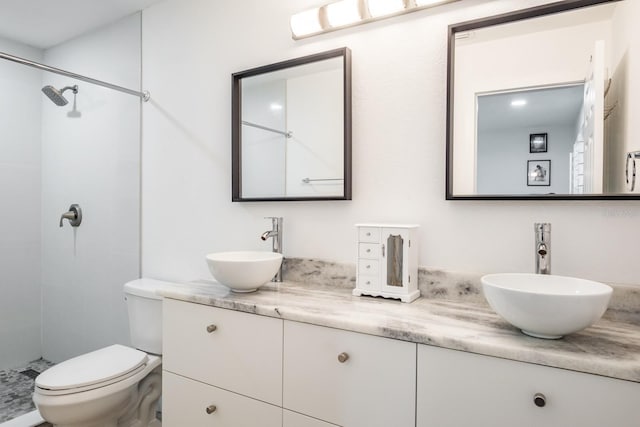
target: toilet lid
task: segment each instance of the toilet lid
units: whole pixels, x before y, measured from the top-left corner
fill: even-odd
[[[37,387],[47,390],[66,390],[95,385],[109,381],[115,378],[124,376],[128,373],[135,373],[139,367],[145,365],[148,359],[147,354],[141,351],[121,345],[113,345],[65,361],[48,369],[37,377],[35,382]]]

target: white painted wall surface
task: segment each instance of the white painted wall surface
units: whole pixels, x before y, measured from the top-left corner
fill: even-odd
[[[40,165],[41,91],[41,72],[7,61],[0,61],[0,175],[0,344],[0,370],[21,365],[28,361],[39,358],[41,354],[40,295],[40,211],[41,169]],[[42,51],[4,39],[0,39],[0,51],[38,61],[42,60]]]
[[[45,74],[41,83],[58,87],[78,83],[77,107],[82,118],[69,118],[66,113],[72,109],[73,94],[65,92],[71,103],[60,108],[42,96],[42,159],[43,175],[42,218],[43,356],[55,362],[111,344],[129,342],[127,314],[122,288],[125,282],[139,277],[139,222],[140,100],[135,97],[57,75]],[[133,15],[112,25],[47,50],[44,57],[44,63],[134,89],[140,87],[140,15]],[[66,223],[61,229],[58,225],[60,216],[73,203],[79,203],[83,211],[83,223],[75,230]]]
[[[614,282],[640,284],[637,249],[640,238],[640,201],[577,202],[553,201],[446,201],[444,197],[445,175],[446,59],[448,25],[546,2],[535,0],[463,1],[300,41],[291,40],[288,21],[291,14],[319,5],[315,0],[246,1],[167,0],[143,11],[143,83],[153,93],[151,102],[143,106],[143,275],[176,280],[210,278],[204,259],[205,253],[235,249],[270,249],[270,242],[259,241],[259,234],[271,226],[264,216],[284,216],[284,256],[355,262],[356,248],[355,222],[420,223],[420,265],[440,269],[475,272],[529,272],[533,270],[533,222],[552,222],[554,273]],[[236,71],[344,46],[353,49],[353,201],[313,202],[231,203],[231,74]]]
[[[289,129],[293,132],[293,137],[287,140],[287,196],[315,197],[326,196],[343,197],[344,181],[312,181],[308,183],[302,182],[306,177],[313,180],[324,179],[337,179],[343,177],[344,153],[343,145],[344,137],[343,119],[344,115],[342,58],[332,60],[339,64],[337,70],[330,70],[293,78],[287,80],[287,121]]]
[[[606,142],[609,146],[608,155],[605,159],[605,174],[607,174],[611,191],[624,193],[629,191],[626,185],[624,173],[626,156],[627,152],[640,150],[640,130],[637,123],[637,119],[640,109],[640,100],[637,95],[640,91],[640,83],[637,77],[640,73],[640,46],[637,42],[640,38],[640,28],[637,24],[637,18],[640,14],[640,1],[626,1],[617,8],[612,21],[613,32],[612,73],[612,83],[609,95],[605,99],[605,107],[612,107],[617,104],[610,117],[605,123]],[[635,193],[640,193],[640,182],[636,182]]]
[[[285,182],[286,178],[286,139],[284,135],[245,125],[241,125],[242,197],[249,198],[272,197],[282,197],[286,190]],[[242,90],[242,120],[258,125],[281,131],[287,131],[286,110],[286,82],[281,80],[263,82],[259,84],[243,85]]]
[[[490,130],[480,133],[478,141],[478,194],[569,194],[569,154],[572,150],[576,138],[575,127],[571,125],[564,126],[556,125],[539,128],[513,128]],[[550,186],[527,186],[527,160],[551,160]],[[547,153],[529,153],[529,135],[533,133],[548,133],[548,149]]]

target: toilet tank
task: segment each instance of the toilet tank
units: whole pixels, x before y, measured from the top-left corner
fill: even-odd
[[[162,354],[162,297],[155,292],[171,284],[153,279],[142,278],[129,282],[124,285],[124,291],[128,312],[131,344],[136,348],[145,352],[159,355]]]

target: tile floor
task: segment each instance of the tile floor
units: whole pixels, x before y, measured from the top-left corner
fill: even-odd
[[[16,417],[27,413],[35,409],[32,400],[32,396],[34,385],[34,378],[40,373],[54,364],[43,359],[39,359],[16,369],[0,370],[0,423],[10,420]]]

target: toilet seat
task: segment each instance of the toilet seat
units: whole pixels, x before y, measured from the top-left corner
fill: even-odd
[[[145,369],[149,359],[146,353],[135,349],[120,345],[113,345],[68,360],[48,369],[36,378],[35,384],[37,392],[44,395],[62,395],[82,392],[102,387],[122,381]]]

